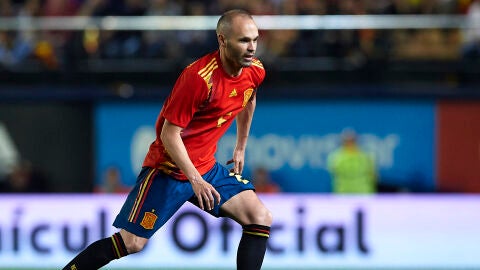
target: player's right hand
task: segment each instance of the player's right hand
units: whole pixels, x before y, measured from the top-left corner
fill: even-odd
[[[221,196],[211,184],[207,182],[202,178],[198,179],[190,180],[194,192],[198,200],[199,206],[202,210],[206,210],[211,211],[214,207],[215,203],[220,204]]]

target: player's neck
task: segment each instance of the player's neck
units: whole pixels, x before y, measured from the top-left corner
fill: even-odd
[[[232,77],[235,77],[239,76],[242,72],[242,68],[241,66],[239,67],[231,60],[226,57],[225,52],[221,49],[220,48],[219,53],[221,62],[223,69],[225,72],[227,74]]]

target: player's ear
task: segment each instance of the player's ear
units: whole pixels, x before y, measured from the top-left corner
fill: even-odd
[[[218,34],[217,39],[218,37],[218,42],[221,48],[222,47],[226,46],[227,41],[224,35],[222,34]]]

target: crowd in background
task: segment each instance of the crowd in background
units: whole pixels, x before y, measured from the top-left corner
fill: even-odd
[[[189,15],[218,15],[231,8],[243,8],[255,15],[305,15],[430,14],[467,15],[475,27],[468,29],[430,29],[418,30],[406,29],[384,30],[363,29],[345,30],[262,30],[257,55],[264,61],[275,61],[277,57],[317,58],[332,58],[343,59],[355,66],[360,66],[370,59],[427,60],[437,60],[480,59],[480,0],[257,0],[52,0],[0,0],[0,18],[18,18],[24,21],[34,17],[65,16],[81,16],[96,17],[100,16]],[[86,60],[130,59],[163,59],[176,61],[195,58],[218,47],[214,30],[202,31],[116,31],[91,28],[80,31],[58,31],[4,30],[0,29],[0,70],[14,71],[22,67],[36,65],[46,70],[66,70],[74,68],[79,61]],[[43,192],[48,190],[44,174],[28,162],[23,162],[0,180],[0,192]],[[273,182],[269,172],[261,168],[255,171],[253,179],[261,192],[280,192],[281,188]],[[119,172],[113,169],[105,173],[105,186],[97,187],[96,192],[124,192],[128,187],[122,186]]]
[[[177,15],[218,15],[231,8],[243,8],[255,15],[323,15],[398,14],[459,14],[478,13],[480,8],[480,0],[261,0],[257,1],[241,0],[182,0],[178,1],[168,0],[1,0],[0,5],[0,17],[19,17],[23,18],[49,16],[108,16]],[[35,59],[48,69],[68,68],[73,61],[85,59],[117,59],[129,58],[170,59],[195,58],[217,47],[217,43],[214,31],[105,31],[92,28],[81,31],[0,31],[0,66],[13,67],[27,60]],[[478,43],[478,29],[467,37],[459,30],[432,29],[426,30],[368,30],[279,30],[263,31],[257,54],[264,59],[273,59],[277,57],[324,57],[343,58],[360,65],[367,59],[375,58],[404,59],[457,59],[463,55],[475,55],[476,45],[471,45]],[[461,51],[464,47],[468,48],[468,52]],[[470,46],[464,46],[466,39]]]

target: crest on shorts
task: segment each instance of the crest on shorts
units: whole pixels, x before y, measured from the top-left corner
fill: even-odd
[[[153,213],[154,210],[151,211],[153,212],[146,212],[145,211],[144,216],[140,224],[140,225],[146,229],[153,229],[154,227],[154,225],[158,217],[157,215]]]

